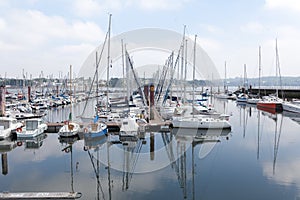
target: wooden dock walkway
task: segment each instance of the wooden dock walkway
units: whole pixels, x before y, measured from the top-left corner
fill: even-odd
[[[157,110],[154,107],[152,111],[153,116],[154,115],[152,120],[150,120],[148,124],[141,125],[140,128],[141,126],[140,130],[143,132],[160,132],[160,131],[164,132],[169,131],[169,127],[171,123],[170,121],[164,121]],[[63,123],[47,123],[48,128],[46,132],[49,133],[58,133],[60,128],[65,124]],[[116,122],[112,121],[106,123],[109,132],[119,132],[121,126],[121,122]],[[83,128],[84,124],[83,123],[79,123],[80,127]]]
[[[3,192],[1,193],[0,194],[0,199],[41,199],[77,199],[81,197],[83,195],[79,192],[11,192]]]

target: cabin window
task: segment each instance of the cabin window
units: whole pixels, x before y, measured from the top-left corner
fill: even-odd
[[[7,121],[1,121],[0,124],[0,129],[3,130],[9,128],[9,122]]]
[[[38,122],[36,121],[26,121],[26,130],[35,130],[38,126]]]

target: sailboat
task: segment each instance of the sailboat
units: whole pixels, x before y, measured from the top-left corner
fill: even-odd
[[[225,63],[225,72],[224,87],[224,93],[221,93],[215,94],[215,97],[219,99],[230,99],[234,100],[236,99],[236,95],[230,91],[229,92],[227,84],[226,69],[226,60]]]
[[[194,113],[192,117],[173,117],[172,122],[172,126],[175,128],[183,128],[202,129],[200,128],[207,129],[225,129],[229,128],[230,130],[231,126],[230,124],[226,119],[222,118],[219,118],[205,117],[201,115],[197,116],[196,118]],[[193,80],[195,80],[195,71],[196,51],[196,41],[197,35],[195,35],[194,52],[193,72]],[[192,98],[193,96],[192,103],[192,110],[194,110],[194,106],[195,102],[194,103],[195,97],[195,81],[193,81],[193,93]]]
[[[261,48],[259,45],[259,90],[257,95],[256,96],[250,95],[249,96],[248,100],[247,98],[247,103],[252,104],[256,104],[260,101],[261,101],[260,95],[260,91],[261,77]]]
[[[283,100],[278,97],[278,88],[276,88],[276,92],[275,96],[273,95],[263,97],[263,98],[261,101],[257,102],[257,108],[265,111],[274,112],[281,112],[282,110],[282,104]],[[279,60],[277,44],[277,39],[276,41],[276,76],[277,74],[277,70],[278,70],[280,66],[279,65]]]
[[[80,126],[79,124],[72,121],[72,101],[71,99],[71,104],[70,106],[71,110],[69,116],[69,120],[65,122],[65,123],[60,129],[58,133],[60,137],[71,137],[78,136],[78,132],[80,131]],[[72,67],[70,64],[70,91],[72,91]]]
[[[107,125],[99,121],[99,117],[98,108],[96,104],[96,113],[95,117],[92,122],[87,125],[84,129],[84,139],[86,140],[95,139],[97,138],[106,136],[106,135],[108,131]],[[100,58],[98,61],[98,55],[96,51],[96,69],[95,73],[96,79],[96,90],[97,104],[98,102],[98,88],[99,84],[98,77],[98,71],[100,60]],[[101,54],[102,56],[102,51]]]

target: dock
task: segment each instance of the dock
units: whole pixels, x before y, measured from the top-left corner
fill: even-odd
[[[300,89],[278,89],[278,95],[280,98],[289,98],[287,99],[294,98],[300,98]],[[260,90],[260,93],[260,94],[266,96],[271,94],[275,94],[276,92],[276,88],[262,88],[259,90],[258,88],[252,88],[248,91],[253,94],[258,94]],[[282,96],[283,93],[283,97]]]
[[[77,199],[81,197],[83,195],[79,192],[3,192],[1,193],[0,194],[0,199]]]
[[[58,133],[60,128],[65,124],[63,123],[47,123],[47,127],[48,127],[46,131],[48,133]],[[106,123],[108,130],[108,131],[117,132],[120,130],[121,123],[115,122],[110,122]],[[79,124],[81,128],[83,127],[83,123],[81,123]]]
[[[167,132],[169,131],[169,127],[171,123],[170,121],[164,121],[157,110],[154,107],[153,109],[153,119],[150,120],[148,124],[146,124],[140,125],[140,131],[143,132]],[[48,127],[46,131],[48,133],[58,133],[59,129],[65,124],[63,123],[57,122],[59,123],[47,123],[47,127]],[[120,132],[121,122],[117,122],[111,121],[112,122],[107,122],[105,123],[107,126],[109,132]],[[83,128],[84,123],[79,123],[80,127]]]

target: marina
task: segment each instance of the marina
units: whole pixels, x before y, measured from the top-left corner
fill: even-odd
[[[162,122],[160,117],[145,127],[145,131],[142,136],[134,140],[121,141],[117,132],[108,131],[107,139],[100,138],[85,140],[81,132],[78,138],[60,138],[57,131],[46,132],[47,137],[41,138],[30,144],[25,141],[21,144],[16,141],[8,139],[0,141],[2,164],[2,170],[0,187],[5,195],[9,193],[16,194],[22,193],[41,194],[36,198],[41,198],[42,192],[51,194],[60,191],[80,192],[83,196],[79,199],[141,199],[165,198],[182,199],[218,199],[223,198],[230,199],[253,199],[262,197],[276,199],[286,199],[297,198],[300,193],[300,177],[288,175],[297,165],[298,159],[297,150],[300,140],[297,130],[299,126],[300,116],[292,112],[270,113],[258,109],[251,104],[241,104],[231,100],[226,100],[210,97],[210,103],[214,105],[216,110],[230,115],[229,121],[232,126],[231,130],[196,129],[169,129],[169,121]],[[68,117],[68,107],[48,111],[48,118],[57,111],[62,120]],[[85,102],[81,102],[74,105],[73,109],[80,113],[84,106]],[[48,128],[53,126],[48,122]],[[29,173],[22,173],[25,169]],[[218,187],[218,193],[214,192]]]

